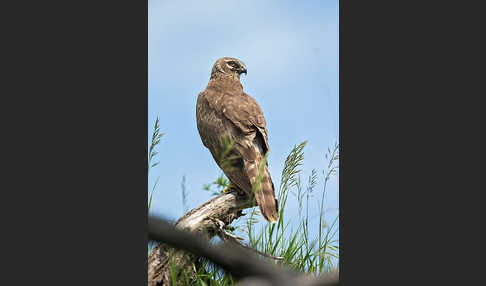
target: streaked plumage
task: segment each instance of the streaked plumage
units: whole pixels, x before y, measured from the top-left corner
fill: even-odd
[[[204,146],[208,148],[219,166],[222,167],[218,159],[218,151],[221,145],[221,136],[229,135],[235,144],[231,154],[240,157],[231,167],[222,166],[223,172],[238,190],[250,195],[253,186],[257,180],[258,166],[269,149],[267,132],[265,119],[262,110],[254,98],[244,92],[239,78],[241,73],[246,73],[246,67],[239,59],[225,57],[217,60],[212,69],[210,80],[205,90],[200,93],[197,100],[196,113],[198,130]],[[278,206],[272,181],[266,164],[263,169],[263,177],[259,188],[255,193],[256,202],[266,220],[276,222],[278,218]]]

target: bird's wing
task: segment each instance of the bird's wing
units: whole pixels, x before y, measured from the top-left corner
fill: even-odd
[[[263,158],[269,149],[268,144],[266,125],[262,110],[254,98],[243,93],[237,95],[211,89],[204,91],[199,95],[196,110],[197,123],[199,132],[204,145],[210,150],[213,157],[231,181],[241,190],[251,195],[251,190],[256,184],[258,169]],[[263,216],[269,221],[274,222],[278,219],[278,205],[275,198],[274,187],[267,166],[264,166],[259,187],[254,194]],[[229,132],[235,143],[233,154],[240,158],[235,168],[223,168],[219,162],[217,149],[219,145],[221,136]]]
[[[205,147],[209,149],[213,157],[216,162],[233,184],[241,190],[247,193],[251,192],[251,184],[248,173],[244,167],[243,158],[255,157],[254,152],[250,149],[253,139],[249,138],[227,118],[223,113],[226,107],[226,101],[223,100],[224,93],[213,89],[207,89],[199,94],[197,102],[196,111],[197,125],[199,133]],[[226,157],[236,157],[235,166],[228,168],[224,168],[221,155],[221,138],[227,134],[231,135],[231,139],[236,143],[231,153]],[[237,124],[243,128],[245,124]]]
[[[255,99],[246,93],[243,93],[239,95],[226,95],[223,97],[224,105],[223,113],[227,119],[229,119],[242,133],[247,134],[253,133],[256,131],[257,140],[261,140],[261,147],[263,148],[262,157],[269,151],[268,134],[266,127],[266,123],[263,112]]]
[[[262,174],[259,174],[258,170],[265,154],[269,151],[268,140],[268,136],[265,119],[262,110],[254,98],[244,93],[239,96],[224,96],[224,105],[223,114],[230,122],[240,130],[243,136],[237,137],[236,146],[243,159],[244,170],[250,182],[252,187],[256,185],[258,175],[262,175],[259,187],[255,192],[255,197],[263,216],[269,221],[276,222],[278,218],[278,204],[275,195],[274,186],[268,168],[268,163],[263,166]]]

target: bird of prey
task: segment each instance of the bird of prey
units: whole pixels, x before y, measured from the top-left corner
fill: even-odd
[[[213,66],[209,82],[205,90],[198,95],[196,109],[197,127],[204,146],[209,149],[213,157],[230,181],[230,185],[226,190],[233,188],[239,192],[244,193],[255,199],[264,218],[274,224],[278,218],[278,203],[275,197],[274,186],[268,170],[268,163],[260,164],[269,150],[267,129],[265,119],[262,110],[254,98],[244,92],[239,78],[242,73],[247,73],[247,69],[243,62],[235,58],[224,57],[217,60]],[[234,159],[230,165],[222,163],[220,156],[222,139],[228,136],[232,145],[231,154]]]

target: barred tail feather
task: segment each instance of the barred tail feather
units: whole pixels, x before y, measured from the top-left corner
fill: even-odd
[[[265,165],[265,173],[263,178],[260,184],[260,188],[256,191],[255,195],[256,201],[264,218],[268,221],[273,223],[277,222],[279,216],[278,211],[278,205],[275,196],[274,186],[267,168]]]

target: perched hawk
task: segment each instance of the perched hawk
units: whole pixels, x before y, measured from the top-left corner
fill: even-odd
[[[212,69],[210,80],[205,90],[200,93],[197,100],[196,113],[198,130],[204,146],[208,148],[219,166],[231,182],[230,187],[247,194],[253,198],[252,187],[258,185],[257,178],[259,174],[261,181],[255,193],[256,202],[266,220],[275,223],[278,218],[278,205],[275,197],[274,186],[268,170],[268,164],[262,165],[262,173],[258,172],[260,163],[269,149],[265,119],[262,110],[254,98],[244,92],[240,80],[240,73],[247,73],[246,67],[240,60],[228,57],[217,59]],[[221,139],[225,136],[229,136],[234,145],[230,154],[237,158],[229,167],[220,162]]]

